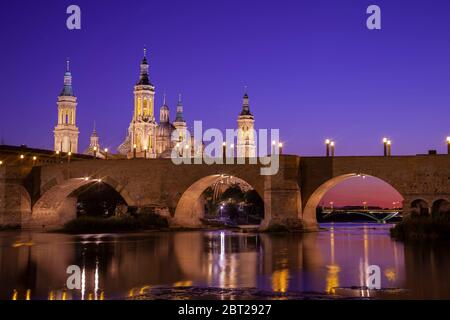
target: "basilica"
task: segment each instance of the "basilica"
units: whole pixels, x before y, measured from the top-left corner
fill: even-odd
[[[159,121],[157,121],[154,110],[155,94],[155,88],[150,79],[148,57],[144,48],[144,55],[140,65],[140,72],[139,79],[134,87],[134,106],[131,121],[124,140],[117,149],[117,154],[109,155],[118,158],[170,158],[174,151],[180,153],[188,151],[191,156],[201,156],[203,151],[203,143],[195,143],[194,138],[190,133],[184,117],[183,103],[180,94],[177,102],[175,121],[170,121],[170,110],[165,97],[159,111]],[[54,130],[54,148],[55,152],[72,153],[78,153],[78,139],[79,131],[76,125],[76,116],[77,100],[72,87],[72,75],[68,61],[64,81],[64,87],[57,100],[58,118],[57,124]],[[236,157],[256,157],[256,148],[254,128],[254,117],[250,111],[248,95],[245,91],[241,112],[238,117],[237,126]],[[94,124],[94,129],[90,137],[89,146],[83,153],[100,158],[107,158],[109,150],[100,148],[100,140]]]

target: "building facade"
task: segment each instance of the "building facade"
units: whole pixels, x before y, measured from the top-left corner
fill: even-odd
[[[178,101],[176,118],[172,124],[170,121],[170,109],[166,101],[166,97],[164,94],[164,102],[160,109],[159,123],[156,122],[154,111],[155,91],[155,86],[150,82],[149,65],[146,55],[146,51],[144,48],[144,57],[140,66],[140,78],[134,88],[134,107],[133,116],[124,142],[118,148],[119,154],[127,156],[127,158],[171,158],[173,148],[186,148],[193,149],[194,145],[190,142],[191,140],[187,125],[183,115],[183,107],[180,94]]]

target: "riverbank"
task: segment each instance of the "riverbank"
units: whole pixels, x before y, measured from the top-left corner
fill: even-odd
[[[390,231],[391,236],[395,239],[399,240],[438,239],[450,239],[450,221],[447,217],[419,216],[407,217],[393,227]]]
[[[130,300],[330,300],[343,299],[344,297],[322,293],[278,292],[265,291],[254,288],[213,288],[191,287],[156,287],[148,290],[146,293],[127,298]]]
[[[366,288],[355,287],[345,288],[333,288],[333,293],[311,292],[299,292],[293,291],[279,292],[267,291],[256,288],[223,288],[186,286],[187,287],[158,287],[148,288],[144,293],[126,298],[129,300],[359,300],[394,299],[404,299],[408,297],[407,291],[399,289],[392,289],[370,290]]]

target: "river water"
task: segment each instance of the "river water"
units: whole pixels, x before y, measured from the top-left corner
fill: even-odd
[[[156,286],[175,287],[185,286],[231,288],[255,288],[259,290],[279,293],[294,292],[314,292],[322,294],[332,293],[335,287],[361,286],[365,284],[367,265],[379,265],[382,288],[393,288],[408,289],[408,297],[419,298],[450,298],[450,284],[448,273],[450,269],[450,252],[448,243],[418,244],[405,244],[391,240],[389,233],[390,225],[334,223],[321,225],[323,231],[306,234],[267,234],[237,233],[229,231],[157,232],[127,234],[71,235],[50,233],[0,232],[0,299],[117,299],[136,296]],[[81,273],[81,289],[66,290],[67,268],[72,265],[78,266]]]

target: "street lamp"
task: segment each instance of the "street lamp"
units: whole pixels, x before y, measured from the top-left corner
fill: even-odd
[[[108,160],[108,148],[106,148],[104,149],[105,155],[105,160]]]
[[[147,146],[145,146],[144,149],[144,157],[146,160],[147,156]]]
[[[70,150],[68,153],[68,162],[69,164],[71,159],[72,153]]]
[[[33,156],[32,161],[33,159],[33,166],[35,166],[37,158],[36,156]]]
[[[331,152],[331,156],[334,157],[335,155],[335,143],[336,142],[332,141],[330,143]]]
[[[388,138],[383,138],[383,144],[384,150],[383,148],[384,152],[384,156],[387,156],[387,148]]]
[[[97,155],[97,146],[95,146],[93,147],[94,155],[94,159],[96,159]]]
[[[450,136],[447,136],[446,140],[447,142],[447,151],[450,156]]]
[[[223,142],[222,145],[222,157],[225,158],[226,158],[226,142]]]
[[[4,165],[3,164],[3,162],[4,161],[0,160],[0,166]]]
[[[391,144],[392,144],[391,140],[387,140],[386,145],[387,143],[387,155],[390,156],[391,156]]]
[[[278,145],[279,149],[279,153],[280,155],[284,152],[282,152],[283,148],[282,150],[283,146],[283,143],[280,142]]]
[[[137,146],[135,143],[133,146],[133,158],[136,158],[136,152]]]
[[[326,157],[329,157],[330,155],[330,145],[331,141],[330,139],[326,139],[325,141],[326,149]]]
[[[276,142],[274,139],[272,142],[272,154],[275,154],[275,150]]]

